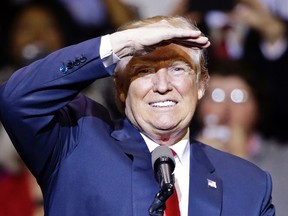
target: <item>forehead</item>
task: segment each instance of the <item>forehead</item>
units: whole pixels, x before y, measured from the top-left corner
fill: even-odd
[[[26,22],[30,21],[39,22],[38,18],[39,19],[54,20],[54,18],[52,14],[47,10],[46,9],[39,6],[32,6],[32,7],[24,9],[17,20],[19,21],[17,22],[22,22],[26,21]]]
[[[237,76],[231,75],[231,76],[213,75],[210,78],[209,84],[209,88],[214,88],[216,87],[221,88],[225,90],[230,90],[236,88],[240,88],[244,89],[249,90],[249,85],[241,78]]]
[[[154,51],[144,56],[138,57],[133,57],[129,62],[127,66],[132,66],[136,64],[145,64],[143,65],[152,64],[157,64],[163,62],[183,61],[184,62],[188,64],[193,68],[194,68],[195,62],[192,57],[192,53],[191,49],[178,45],[174,44],[169,44],[169,45],[161,47],[156,48]]]

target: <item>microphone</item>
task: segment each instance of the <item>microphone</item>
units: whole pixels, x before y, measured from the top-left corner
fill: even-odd
[[[166,146],[158,146],[152,153],[152,165],[156,176],[161,188],[162,189],[166,190],[166,186],[169,190],[169,188],[174,187],[174,177],[173,173],[175,166],[175,162],[174,157],[170,148]]]
[[[160,185],[160,190],[156,195],[152,204],[149,209],[149,215],[152,216],[163,216],[164,211],[166,207],[165,204],[166,200],[173,194],[174,190],[174,176],[173,172],[175,167],[175,162],[171,149],[166,146],[158,146],[152,153],[152,164],[154,171],[156,177],[158,182]]]

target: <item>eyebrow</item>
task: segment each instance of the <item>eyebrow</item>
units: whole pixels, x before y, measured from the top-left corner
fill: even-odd
[[[159,57],[160,58],[154,59],[141,59],[134,60],[138,62],[135,63],[131,62],[126,66],[128,66],[132,69],[144,67],[150,67],[156,64],[161,65],[165,64],[166,65],[171,65],[178,62],[181,63],[183,63],[189,66],[193,69],[194,64],[193,64],[185,58],[182,57],[182,56],[178,56],[175,58],[170,59],[172,58],[167,59]]]

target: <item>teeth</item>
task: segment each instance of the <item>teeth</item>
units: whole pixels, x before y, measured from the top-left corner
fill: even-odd
[[[173,101],[160,101],[162,102],[158,102],[150,103],[151,106],[156,107],[164,107],[173,106],[177,103]]]

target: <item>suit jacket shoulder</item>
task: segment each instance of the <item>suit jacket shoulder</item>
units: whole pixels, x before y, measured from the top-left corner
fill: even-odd
[[[191,148],[190,173],[190,193],[197,194],[201,197],[202,202],[204,201],[212,203],[214,207],[210,207],[209,215],[274,215],[275,211],[274,207],[271,202],[272,182],[270,174],[264,171],[252,163],[239,157],[220,151],[202,143],[196,141],[192,141]],[[196,205],[191,207],[201,215],[207,215],[207,209],[202,212],[198,209],[199,203]],[[193,203],[195,201],[190,196],[190,202]]]

